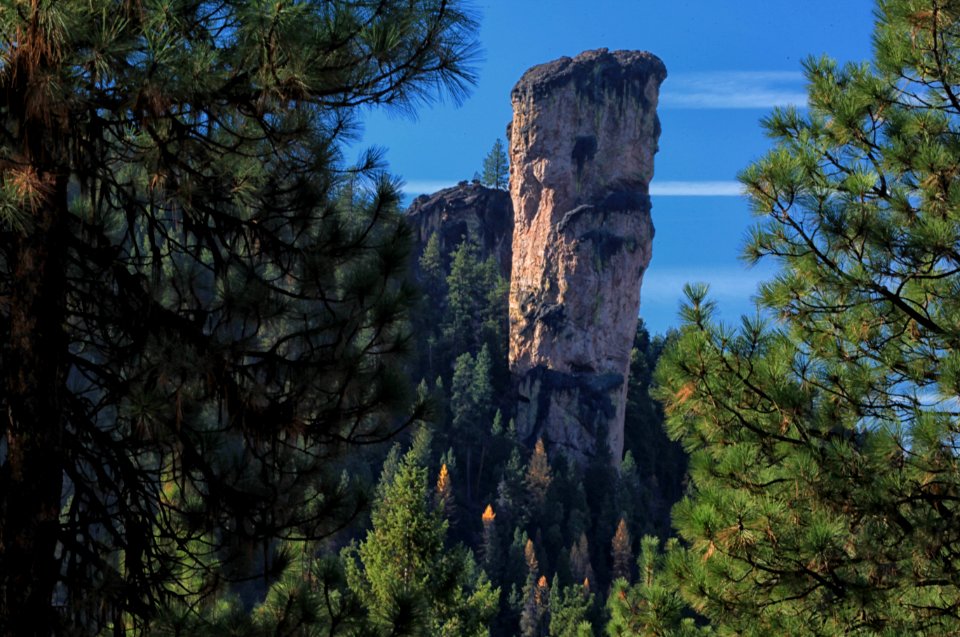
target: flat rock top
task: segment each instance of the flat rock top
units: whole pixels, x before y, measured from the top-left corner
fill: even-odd
[[[664,64],[657,56],[645,51],[616,50],[612,52],[604,48],[584,52],[572,58],[566,57],[532,67],[524,73],[513,89],[512,96],[532,93],[536,96],[548,93],[558,87],[572,83],[582,92],[595,93],[597,88],[621,84],[625,81],[644,80],[652,75],[657,78],[658,84],[666,78],[667,72]]]

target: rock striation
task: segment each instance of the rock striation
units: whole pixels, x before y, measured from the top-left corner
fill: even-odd
[[[667,75],[663,63],[651,53],[600,49],[530,68],[512,90],[513,119],[508,129],[510,160],[510,192],[514,213],[509,311],[510,327],[509,361],[519,399],[516,421],[518,433],[531,442],[539,437],[583,463],[607,444],[614,464],[619,464],[623,447],[623,431],[630,353],[637,323],[641,279],[650,259],[653,230],[648,192],[660,130],[656,111],[659,87]]]
[[[437,233],[441,255],[446,260],[466,237],[478,244],[482,258],[493,255],[497,262],[503,277],[507,279],[511,274],[513,214],[509,194],[505,191],[486,187],[476,182],[462,181],[459,185],[441,190],[431,195],[421,195],[414,200],[406,213],[407,222],[413,230],[415,246],[415,257],[419,257],[431,235]]]

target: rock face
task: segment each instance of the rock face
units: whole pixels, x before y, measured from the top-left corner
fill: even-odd
[[[510,193],[514,209],[513,252],[510,294],[510,365],[519,395],[517,431],[530,442],[540,437],[582,463],[596,453],[604,436],[615,465],[622,456],[625,403],[630,352],[636,329],[641,279],[650,259],[653,232],[648,191],[660,130],[656,111],[659,87],[667,75],[662,61],[647,52],[599,50],[537,66],[527,71],[512,90],[513,119],[508,131],[510,154]]]
[[[457,186],[445,189],[429,196],[423,195],[414,200],[406,214],[414,233],[415,247],[414,264],[432,234],[437,233],[441,255],[446,259],[466,237],[478,243],[481,257],[494,256],[505,279],[510,276],[512,253],[511,247],[513,222],[512,204],[508,192],[464,181]]]

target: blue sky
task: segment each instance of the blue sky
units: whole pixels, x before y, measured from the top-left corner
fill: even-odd
[[[503,136],[511,117],[510,90],[525,70],[534,65],[595,48],[648,50],[662,58],[669,74],[661,89],[659,113],[663,130],[651,188],[655,234],[652,262],[643,280],[640,314],[653,332],[661,332],[678,323],[677,312],[685,281],[708,282],[725,321],[735,321],[741,313],[752,311],[751,295],[774,264],[747,268],[738,258],[746,230],[755,222],[735,180],[737,173],[769,148],[758,121],[776,105],[805,103],[801,61],[808,55],[826,54],[841,61],[866,61],[870,58],[874,3],[864,0],[563,0],[488,0],[473,2],[481,23],[480,39],[483,50],[478,84],[461,107],[447,102],[418,109],[417,118],[373,111],[366,119],[363,143],[384,147],[391,171],[405,180],[408,195],[430,192],[473,176],[496,138]]]

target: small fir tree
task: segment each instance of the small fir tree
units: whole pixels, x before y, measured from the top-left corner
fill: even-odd
[[[435,508],[449,520],[453,514],[454,502],[453,491],[447,464],[443,462],[439,471],[435,487],[434,498]]]
[[[633,556],[630,536],[625,519],[621,518],[619,522],[611,544],[612,569],[611,574],[613,579],[623,579],[629,582],[632,578],[632,572]]]
[[[483,172],[481,178],[481,183],[491,188],[502,189],[506,189],[508,185],[509,171],[509,164],[504,145],[499,137],[495,141],[491,150],[483,161]]]
[[[522,637],[546,637],[549,629],[549,618],[550,590],[546,576],[541,575],[535,580],[529,579],[524,591],[525,601],[520,620],[520,633]]]
[[[528,538],[524,545],[524,559],[526,564],[528,575],[535,577],[539,572],[539,561],[536,554],[535,546],[532,540]]]
[[[497,486],[497,493],[496,508],[505,526],[507,533],[510,529],[525,527],[531,514],[530,510],[526,505],[526,488],[524,479],[525,471],[522,456],[518,446],[514,446],[512,450]]]
[[[525,483],[530,500],[537,509],[542,509],[545,502],[548,490],[553,480],[551,469],[542,438],[539,438],[529,461],[525,477]]]
[[[482,330],[486,315],[486,296],[488,289],[477,246],[471,241],[465,238],[453,253],[451,259],[450,272],[447,277],[447,310],[444,323],[444,334],[454,352],[477,354],[482,340]]]
[[[422,279],[429,294],[433,290],[446,291],[446,282],[438,234],[434,231],[430,236],[418,261]],[[446,295],[445,294],[434,297],[431,293],[431,300],[438,300]],[[436,313],[440,308],[434,304],[430,309]]]
[[[496,514],[491,504],[488,504],[481,516],[483,529],[482,536],[482,558],[485,569],[491,576],[499,565],[496,563],[498,558],[496,528]]]
[[[472,554],[462,546],[446,546],[447,523],[439,510],[429,505],[430,500],[425,460],[429,445],[422,434],[392,472],[380,483],[372,514],[372,527],[363,541],[343,551],[348,586],[367,609],[374,624],[384,630],[395,630],[399,626],[439,635],[487,635],[486,627],[496,610],[498,591],[492,588],[485,575],[475,564]]]
[[[591,560],[588,539],[585,532],[581,532],[577,541],[571,546],[569,554],[570,570],[575,581],[595,581]]]
[[[474,357],[468,352],[464,352],[457,357],[451,382],[450,408],[452,413],[452,422],[455,432],[459,435],[469,435],[471,426],[473,425],[475,404],[473,399],[474,371],[476,363]]]
[[[434,231],[430,236],[418,261],[422,294],[417,313],[415,311],[413,324],[416,336],[421,344],[421,351],[415,353],[419,367],[416,369],[422,373],[435,372],[441,362],[444,337],[441,323],[435,317],[445,315],[448,292],[445,272],[438,235]]]

